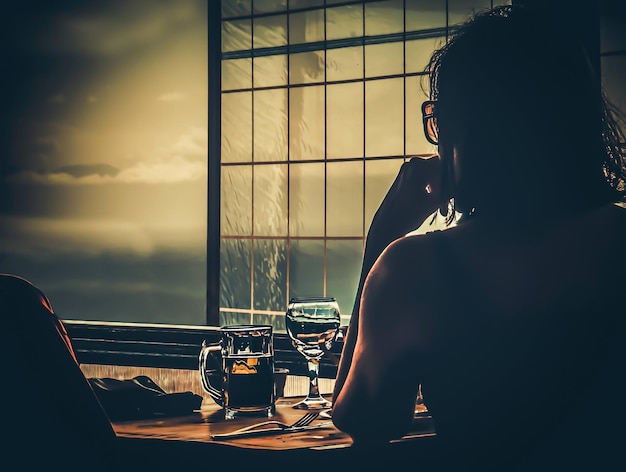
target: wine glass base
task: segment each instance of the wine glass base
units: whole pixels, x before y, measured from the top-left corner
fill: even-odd
[[[294,409],[309,410],[322,410],[327,409],[332,407],[332,402],[321,397],[317,398],[312,398],[308,397],[292,406]]]

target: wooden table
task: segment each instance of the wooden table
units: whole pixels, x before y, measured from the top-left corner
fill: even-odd
[[[177,456],[181,461],[179,471],[184,469],[183,463],[195,466],[214,464],[216,460],[232,466],[232,460],[248,463],[255,460],[291,463],[295,460],[311,464],[328,459],[336,464],[344,459],[352,463],[351,452],[355,449],[349,436],[335,428],[332,424],[314,430],[226,440],[213,440],[210,435],[231,431],[247,425],[263,421],[263,418],[243,418],[227,421],[223,419],[223,412],[217,405],[205,402],[200,410],[186,416],[114,422],[114,430],[126,448],[149,448],[147,453],[153,461],[169,460]],[[391,442],[390,446],[404,446],[435,437],[432,419],[426,410],[416,415],[411,432],[402,438]],[[302,397],[280,398],[276,406],[276,414],[273,419],[287,423],[292,423],[306,412],[291,408]],[[327,423],[329,419],[319,418],[314,423]],[[301,470],[291,465],[294,472]]]

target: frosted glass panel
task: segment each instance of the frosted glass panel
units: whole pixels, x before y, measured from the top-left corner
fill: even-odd
[[[366,77],[371,77],[400,74],[404,73],[404,50],[402,42],[387,43],[365,46],[365,73]]]
[[[363,162],[331,162],[327,164],[327,236],[363,236]]]
[[[324,244],[323,240],[292,240],[290,247],[290,261],[289,298],[295,297],[316,296],[323,295],[324,275]]]
[[[221,145],[222,154],[221,159],[223,163],[234,162],[249,162],[252,158],[252,95],[250,92],[222,93],[222,118],[221,122],[222,132],[222,141]]]
[[[363,77],[363,46],[351,47],[327,50],[327,81],[335,81],[359,78]]]
[[[272,55],[274,56],[256,57],[253,59],[254,71],[254,87],[264,87],[286,85],[287,83],[287,55]]]
[[[475,13],[487,9],[491,8],[491,0],[448,0],[448,23],[450,26],[465,22],[468,19]]]
[[[442,0],[406,0],[406,31],[414,31],[427,29],[442,28],[446,27],[446,2]]]
[[[287,236],[287,164],[274,165],[261,165],[255,166],[254,175],[254,234],[257,236]]]
[[[370,157],[375,156],[404,155],[404,132],[403,128],[404,114],[404,103],[403,78],[370,81],[365,83],[366,97],[366,126],[365,130],[366,156]]]
[[[304,164],[292,164],[290,172],[290,236],[324,236],[324,212],[325,200],[324,177],[324,163],[308,163]]]
[[[422,81],[424,86],[428,91],[428,83],[426,75],[416,77],[406,77],[406,152],[408,155],[417,154],[437,153],[437,147],[429,143],[424,136],[422,120],[421,105],[428,97],[422,89]]]
[[[366,161],[365,208],[365,222],[366,234],[371,224],[372,218],[390,187],[394,180],[404,160],[405,159],[387,159],[383,160],[372,160]]]
[[[252,231],[252,170],[250,166],[223,166],[221,172],[221,209],[220,230],[222,235],[251,235]]]
[[[254,13],[264,13],[277,12],[286,10],[287,6],[287,0],[253,0],[253,7]]]
[[[363,82],[356,83],[331,85],[327,86],[327,158],[359,157],[363,156]]]
[[[445,44],[445,37],[438,38],[432,38],[409,41],[406,42],[406,73],[423,72],[431,57],[434,51]]]
[[[290,56],[289,65],[289,80],[290,84],[300,84],[320,82],[320,83],[324,81],[324,51],[312,51],[314,52],[309,52],[294,54]]]
[[[251,241],[240,239],[222,239],[220,243],[220,307],[230,308],[249,309],[251,305]]]
[[[341,39],[351,37],[359,37],[363,36],[363,9],[362,5],[348,5],[339,7],[327,8],[326,12],[326,30],[327,40]]]
[[[389,0],[385,1],[375,2],[365,4],[365,36],[381,35],[402,32],[404,31],[404,13],[403,0]]]
[[[354,304],[359,279],[362,260],[362,249],[363,243],[359,240],[353,241],[327,241],[327,281],[326,294],[337,299],[340,310],[343,325],[347,324]]]
[[[287,304],[286,295],[286,285],[287,275],[286,264],[287,246],[285,240],[254,240],[254,309],[281,311],[285,310]]]
[[[250,15],[251,11],[251,4],[252,0],[231,0],[227,1],[222,1],[221,4],[222,18]]]
[[[287,89],[280,89],[278,90],[268,90],[255,92],[254,97],[254,159],[256,162],[265,161],[283,161],[287,160]]]
[[[234,59],[232,60],[226,60],[222,61],[222,90],[245,89],[251,88],[252,84],[252,59]]]
[[[222,51],[224,52],[240,50],[249,50],[252,46],[252,28],[250,19],[227,21],[222,22]]]
[[[320,160],[324,159],[324,114],[325,110],[324,103],[324,86],[313,86],[309,87],[291,88],[290,93],[290,160],[316,159]]]
[[[272,16],[257,18],[254,19],[254,38],[253,42],[254,48],[261,48],[287,45],[287,19],[286,15],[278,15],[276,16]]]
[[[304,12],[291,14],[289,18],[289,42],[292,44],[297,44],[320,41],[324,41],[324,14],[323,10],[315,10]]]

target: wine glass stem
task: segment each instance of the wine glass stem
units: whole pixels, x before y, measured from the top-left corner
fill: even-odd
[[[308,397],[320,397],[319,391],[319,387],[318,383],[319,379],[319,360],[315,359],[310,359],[312,360],[308,360],[308,368],[310,384],[309,385],[309,392]]]

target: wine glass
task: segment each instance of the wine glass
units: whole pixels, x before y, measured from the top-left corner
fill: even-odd
[[[319,363],[325,351],[330,349],[337,337],[340,325],[340,314],[338,305],[335,298],[329,297],[300,297],[290,299],[286,314],[286,329],[294,347],[306,358],[308,364],[309,380],[309,391],[305,399],[292,406],[297,409],[327,409],[332,406],[332,402],[322,397],[319,391]]]

